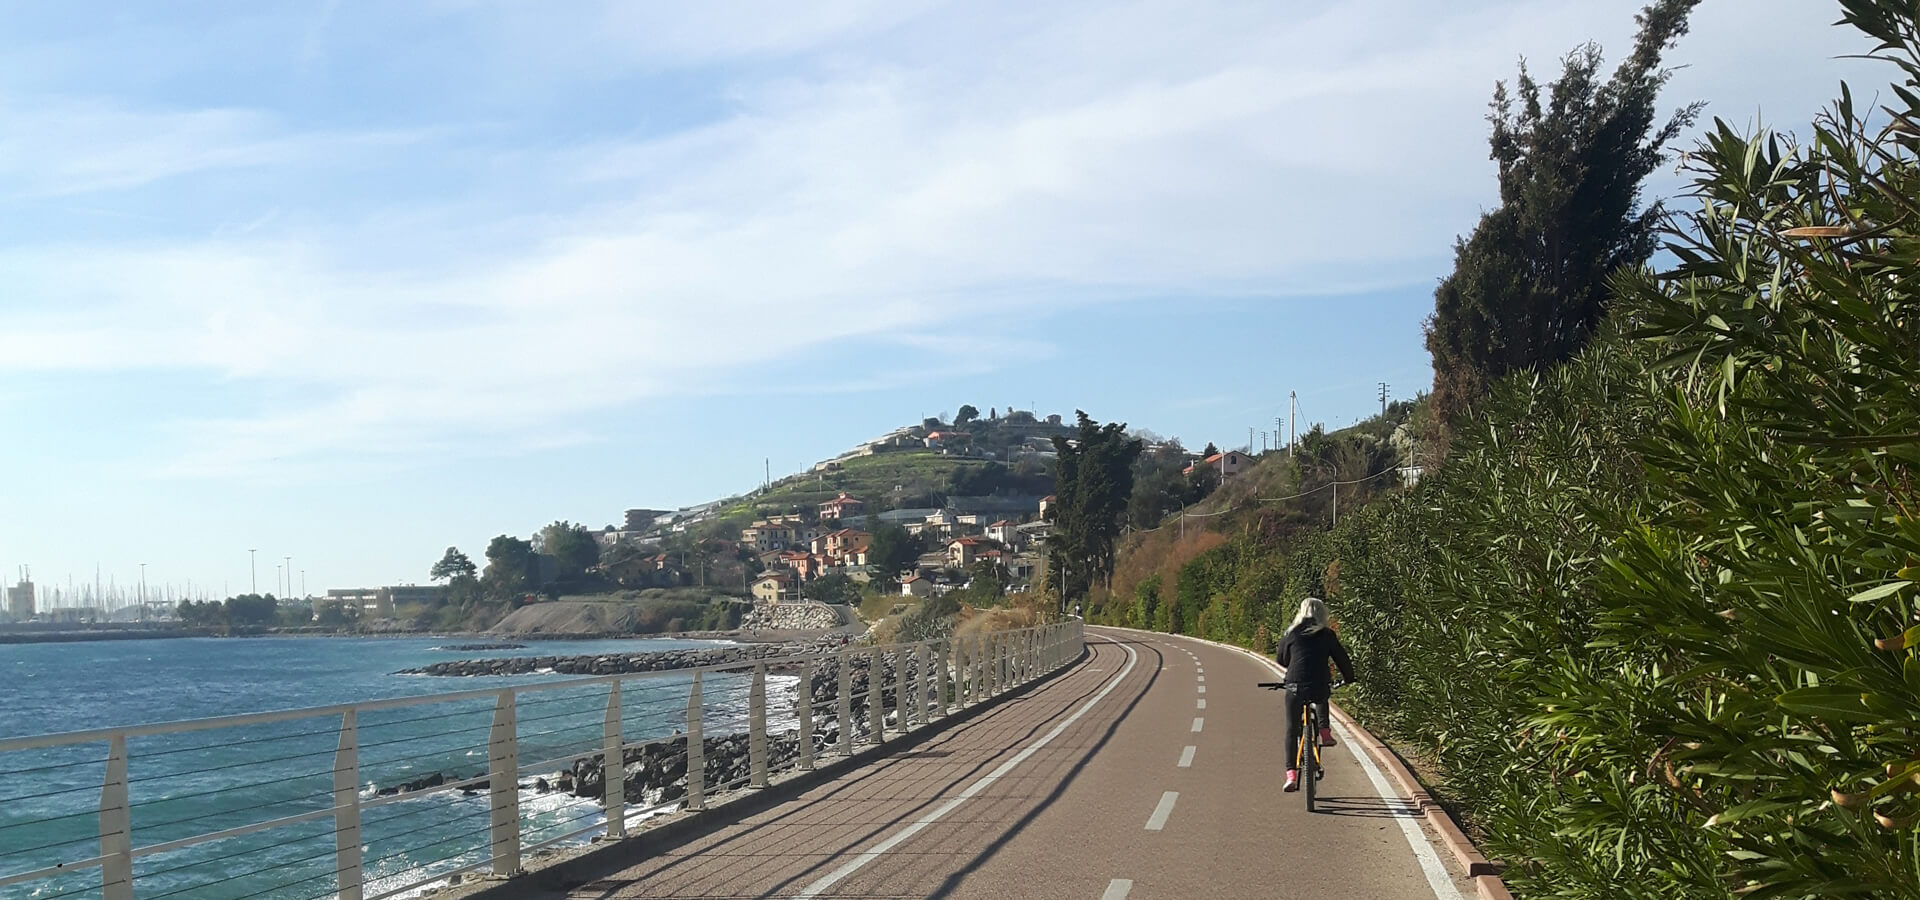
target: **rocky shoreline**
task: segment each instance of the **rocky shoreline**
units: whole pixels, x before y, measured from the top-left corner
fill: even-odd
[[[433,648],[434,650],[448,652],[472,652],[527,649],[527,645],[518,643],[504,642],[494,643],[474,643],[446,645]]]
[[[695,648],[626,654],[603,654],[451,660],[399,671],[394,674],[451,677],[497,676],[532,674],[602,675],[664,671],[705,666],[739,664],[828,651],[844,645],[845,638],[832,636],[809,642],[735,645],[707,648]]]

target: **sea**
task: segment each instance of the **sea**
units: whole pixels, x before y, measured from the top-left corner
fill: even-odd
[[[396,671],[451,659],[645,652],[716,644],[686,640],[522,641],[525,649],[474,652],[447,649],[474,638],[255,637],[0,645],[0,739],[523,685],[535,686],[571,680],[554,674],[456,678],[397,675]],[[264,724],[129,738],[127,764],[136,898],[315,900],[337,896],[332,774],[344,716],[337,712]],[[490,695],[402,708],[356,712],[363,855],[366,899],[420,894],[419,881],[488,860],[489,793],[448,792],[383,804],[381,790],[436,774],[451,779],[484,777],[496,698]],[[0,883],[14,875],[88,860],[100,854],[100,802],[109,744],[102,742],[0,754]],[[536,778],[600,747],[609,691],[593,686],[522,692],[517,705],[520,765],[551,764],[518,780],[524,845],[584,843],[592,834],[568,835],[605,824],[599,803],[540,788]],[[625,681],[621,707],[627,741],[669,736],[683,728],[689,675]],[[0,887],[0,900],[102,897],[101,871],[97,867]],[[706,734],[745,729],[746,677],[704,678]],[[261,822],[313,814],[307,821],[175,849],[166,843]]]

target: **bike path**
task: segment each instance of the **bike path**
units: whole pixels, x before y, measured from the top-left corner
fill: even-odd
[[[1399,820],[1420,818],[1405,804],[1384,801],[1345,747],[1329,748],[1322,814],[1308,816],[1301,795],[1280,793],[1281,697],[1254,686],[1275,677],[1255,660],[1229,650],[1162,635],[1090,629],[1090,657],[1064,674],[939,735],[812,789],[804,795],[568,894],[577,900],[653,897],[951,897],[958,898],[1361,897],[1400,900],[1458,900],[1459,872],[1443,873],[1437,889],[1417,860]]]

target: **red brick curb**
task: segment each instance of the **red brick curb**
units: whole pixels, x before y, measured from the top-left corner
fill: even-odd
[[[1481,900],[1513,900],[1500,875],[1500,866],[1486,859],[1395,753],[1387,746],[1336,705],[1329,704],[1333,717],[1353,735],[1360,746],[1417,807],[1432,826],[1462,869],[1470,876]],[[1240,652],[1283,672],[1273,660],[1242,647],[1181,635],[1170,635],[1160,632],[1139,633],[1180,638]],[[1122,631],[1140,631],[1112,626],[1097,626]]]

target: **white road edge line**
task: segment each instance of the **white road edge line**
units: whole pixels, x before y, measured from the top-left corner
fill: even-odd
[[[1089,636],[1120,646],[1128,655],[1127,664],[1097,693],[1072,714],[1055,725],[1050,731],[966,789],[962,793],[846,862],[832,872],[810,884],[794,896],[798,898],[814,898],[927,827],[933,824],[1007,774],[1061,734],[1111,693],[1134,667],[1139,656],[1129,645],[1100,636]]]
[[[1112,879],[1100,900],[1125,900],[1130,893],[1133,883],[1130,879]]]
[[[1204,721],[1204,717],[1197,717],[1192,720],[1191,733],[1198,733],[1202,731]]]
[[[1357,760],[1382,799],[1405,814],[1395,816],[1437,898],[1464,898],[1441,863],[1418,823],[1420,815],[1410,802],[1399,798],[1369,755],[1360,749],[1357,739],[1340,723],[1334,721],[1333,726],[1353,757]]]
[[[1394,816],[1437,900],[1467,900],[1452,881],[1420,826],[1418,817]],[[1402,810],[1409,809],[1409,801],[1399,797],[1373,762],[1359,746],[1353,736],[1341,725],[1335,723],[1335,727],[1349,752],[1359,762],[1383,802]],[[1275,673],[1285,673],[1274,660],[1246,651],[1244,655],[1258,659]],[[1165,635],[1190,640],[1199,640],[1183,636]]]
[[[1184,747],[1176,767],[1186,768],[1190,768],[1197,750],[1196,746],[1189,745]]]
[[[1145,830],[1152,831],[1162,831],[1173,810],[1178,797],[1178,792],[1164,792],[1159,802],[1145,825]]]

